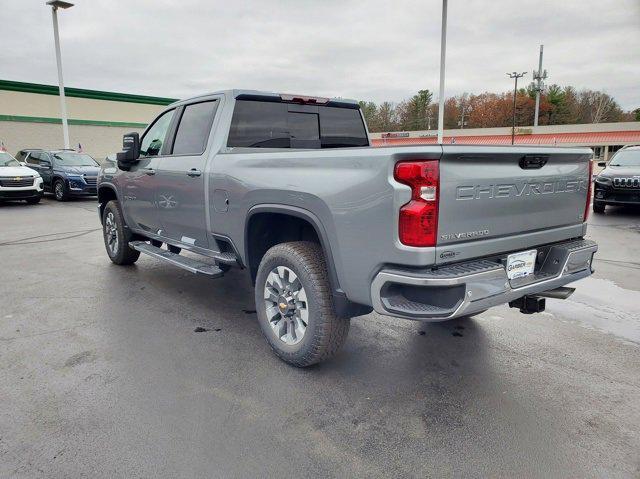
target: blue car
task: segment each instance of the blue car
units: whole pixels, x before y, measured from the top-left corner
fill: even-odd
[[[18,160],[39,173],[43,177],[44,191],[53,193],[57,201],[65,201],[71,197],[88,196],[93,196],[97,195],[96,183],[100,165],[90,155],[72,150],[54,150],[26,149],[20,151],[16,156]]]

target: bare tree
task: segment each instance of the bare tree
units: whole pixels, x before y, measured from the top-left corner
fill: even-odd
[[[588,123],[599,123],[607,121],[617,121],[623,113],[619,106],[611,96],[604,92],[600,91],[586,90],[582,90],[579,94],[579,99],[581,122]]]

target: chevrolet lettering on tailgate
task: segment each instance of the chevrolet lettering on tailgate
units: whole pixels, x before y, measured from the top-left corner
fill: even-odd
[[[558,179],[546,181],[507,183],[483,185],[457,186],[456,200],[474,200],[498,198],[521,197],[521,196],[572,193],[580,191],[587,191],[588,183],[585,178],[574,178],[570,179]]]

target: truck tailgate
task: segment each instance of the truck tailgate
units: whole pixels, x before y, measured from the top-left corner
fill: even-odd
[[[443,149],[440,165],[440,190],[438,240],[438,262],[454,261],[473,256],[481,256],[507,250],[514,247],[547,243],[581,235],[589,181],[589,162],[592,156],[591,150],[583,148],[495,147],[461,146],[447,145]],[[516,237],[529,237],[527,241],[509,241]]]

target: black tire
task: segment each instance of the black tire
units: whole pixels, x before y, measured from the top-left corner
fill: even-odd
[[[180,254],[181,250],[181,248],[173,245],[169,245],[168,243],[167,247],[169,251],[175,254]]]
[[[150,242],[151,245],[159,248],[161,247],[163,243],[161,241],[153,239],[151,239]]]
[[[125,224],[117,201],[113,200],[107,203],[103,212],[103,237],[107,253],[112,262],[119,265],[129,265],[135,263],[140,256],[140,252],[129,247],[129,243],[132,239],[132,234]],[[112,242],[114,230],[117,235],[116,239],[117,245]]]
[[[29,204],[36,204],[40,202],[42,196],[40,195],[37,196],[32,198],[30,198],[25,201]]]
[[[256,310],[260,326],[267,341],[276,355],[286,362],[297,367],[306,367],[328,359],[337,353],[345,341],[349,330],[350,319],[339,318],[335,313],[330,285],[324,255],[320,246],[316,243],[299,241],[279,244],[269,249],[262,259],[257,272],[255,291]],[[268,277],[274,269],[281,266],[286,267],[295,273],[305,291],[307,300],[304,304],[308,312],[307,326],[298,344],[287,344],[276,333],[267,316],[267,305],[264,295]]]
[[[216,265],[222,271],[226,273],[227,272],[233,267],[229,264],[217,262]]]
[[[602,214],[606,212],[605,211],[606,205],[602,203],[594,201],[593,204],[593,212],[598,214]]]
[[[62,179],[58,179],[54,181],[52,189],[54,196],[57,201],[64,201],[68,200],[69,195],[65,183]]]

